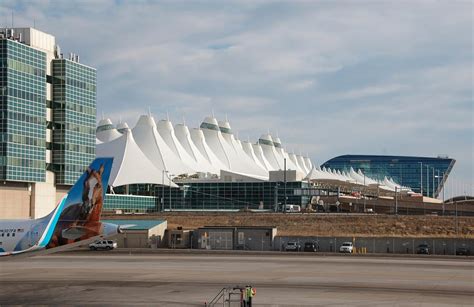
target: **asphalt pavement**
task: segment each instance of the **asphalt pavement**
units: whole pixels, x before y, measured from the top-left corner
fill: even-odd
[[[253,306],[326,306],[330,305],[363,306],[448,306],[459,305],[472,306],[474,294],[474,262],[468,258],[451,259],[423,258],[335,257],[331,256],[301,257],[285,254],[278,255],[254,254],[142,254],[78,252],[19,259],[0,262],[0,305],[18,304],[25,305],[73,305],[184,306],[202,306],[211,299],[224,287],[249,284],[258,289]]]

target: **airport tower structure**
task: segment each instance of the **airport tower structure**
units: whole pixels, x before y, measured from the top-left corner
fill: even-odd
[[[0,28],[0,103],[1,107],[0,178],[4,183],[0,186],[0,218],[11,218],[40,217],[50,212],[59,200],[95,157],[96,95],[96,70],[79,62],[79,56],[75,54],[63,55],[53,36],[33,28]]]

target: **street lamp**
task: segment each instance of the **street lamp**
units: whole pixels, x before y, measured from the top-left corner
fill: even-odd
[[[443,203],[442,204],[442,214],[444,217],[445,213],[445,205],[444,201],[445,203],[444,190],[445,192],[444,183],[443,185],[443,195],[442,199]],[[439,173],[439,169],[438,171],[438,175],[436,176],[437,180],[438,188],[439,186],[439,180],[440,176]],[[444,180],[444,171],[442,174],[442,181],[441,181],[443,184]]]
[[[427,197],[431,196],[430,195],[429,190],[429,167],[430,166],[426,165],[426,170],[427,186]]]
[[[284,158],[284,213],[286,213],[287,201],[287,176],[286,171],[287,173],[286,164],[286,158]]]
[[[170,213],[172,211],[171,204],[171,177],[175,175],[173,174],[171,174],[167,172],[168,173],[169,185],[169,209]]]
[[[364,213],[366,213],[366,195],[364,195]],[[363,172],[364,178],[364,183],[363,181],[364,185],[364,191],[366,191],[365,175],[365,171]],[[365,192],[364,194],[366,194]]]
[[[164,170],[162,170],[162,184],[161,201],[161,211],[164,211],[164,182],[165,172],[168,173],[168,171]]]
[[[423,164],[422,162],[418,162],[420,165],[420,192],[423,197]]]

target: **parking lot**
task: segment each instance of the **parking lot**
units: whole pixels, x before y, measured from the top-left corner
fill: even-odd
[[[290,255],[285,253],[249,254],[189,254],[185,252],[170,254],[144,254],[84,251],[75,253],[28,258],[0,263],[0,304],[70,304],[192,306],[202,306],[216,294],[222,287],[251,284],[258,290],[254,302],[256,306],[326,306],[330,304],[360,306],[436,306],[471,305],[474,294],[473,262],[467,258],[442,259],[428,257],[418,258],[362,257],[332,257],[309,254]]]

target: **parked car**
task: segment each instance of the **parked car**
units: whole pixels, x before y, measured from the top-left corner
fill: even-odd
[[[317,252],[318,250],[318,245],[312,242],[306,242],[304,246],[304,252]]]
[[[301,207],[300,205],[296,205],[288,204],[284,207],[284,211],[287,213],[296,213],[301,212]]]
[[[344,253],[352,253],[353,251],[353,243],[351,242],[343,242],[341,246],[340,247],[339,252]]]
[[[295,251],[297,252],[301,250],[301,247],[299,243],[295,242],[289,242],[286,244],[285,251]]]
[[[424,243],[423,244],[419,244],[417,248],[417,254],[430,254],[429,249],[429,248],[428,244]]]
[[[458,247],[456,250],[456,255],[461,255],[470,256],[470,249],[467,247]]]
[[[89,244],[89,248],[92,250],[96,250],[100,249],[111,250],[117,248],[117,244],[115,241],[109,240],[103,240],[99,241]]]

